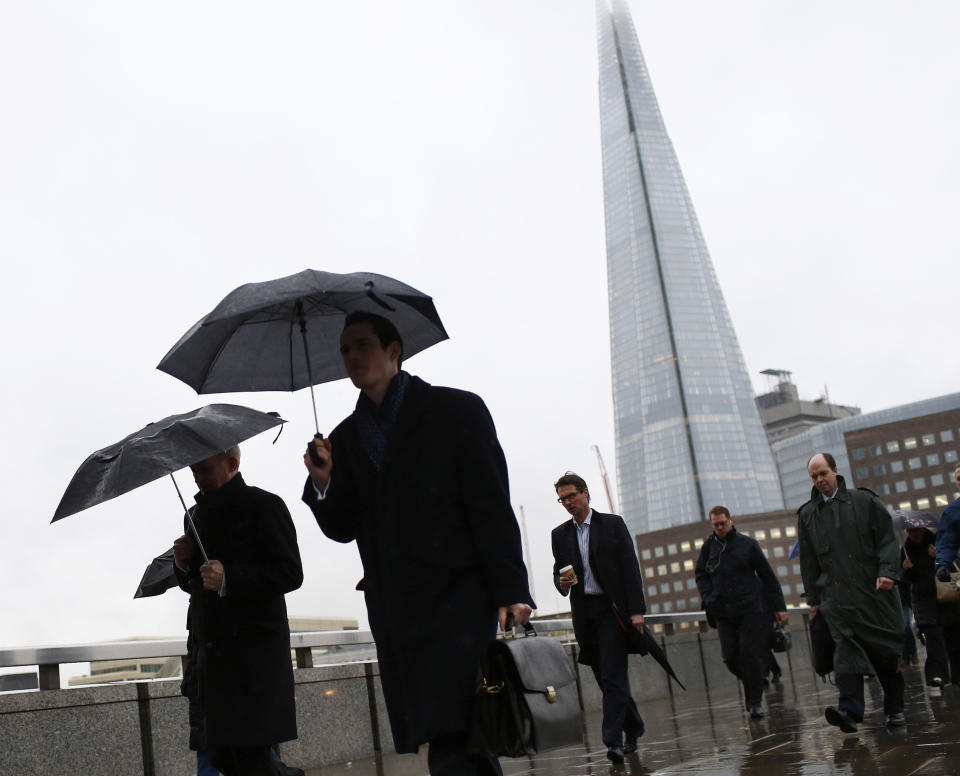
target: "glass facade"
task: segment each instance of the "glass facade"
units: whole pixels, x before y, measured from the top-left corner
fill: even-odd
[[[776,467],[760,420],[747,371],[681,171],[662,119],[627,6],[622,0],[597,0],[601,116],[613,396],[619,493],[623,517],[634,534],[705,519],[710,506],[723,503],[735,515],[780,509],[783,505]]]

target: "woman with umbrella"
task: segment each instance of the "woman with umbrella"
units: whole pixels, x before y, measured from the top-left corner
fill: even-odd
[[[940,603],[937,599],[935,579],[935,541],[936,519],[923,513],[907,513],[902,516],[907,535],[904,543],[903,582],[909,583],[913,609],[920,632],[925,640],[927,655],[924,667],[925,681],[928,686],[938,688],[950,681],[960,684],[960,605],[953,603]]]

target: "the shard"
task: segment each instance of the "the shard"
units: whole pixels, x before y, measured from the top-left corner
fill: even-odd
[[[745,364],[680,167],[660,112],[626,1],[597,0],[600,96],[613,394],[620,509],[633,535],[706,518],[710,507],[723,504],[735,515],[779,509],[784,506],[776,468],[758,413]]]

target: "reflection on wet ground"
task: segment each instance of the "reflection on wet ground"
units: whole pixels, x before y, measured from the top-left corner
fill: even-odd
[[[867,716],[858,733],[848,735],[824,723],[823,708],[836,703],[836,688],[821,683],[812,673],[784,674],[782,683],[771,686],[766,695],[767,717],[756,722],[743,713],[742,699],[730,693],[684,693],[640,706],[646,721],[646,733],[640,742],[640,752],[622,765],[612,766],[605,758],[606,749],[600,740],[600,714],[585,714],[585,745],[581,748],[557,750],[529,760],[501,760],[505,776],[605,776],[609,774],[644,776],[682,774],[779,776],[789,774],[808,776],[929,776],[960,773],[960,687],[950,686],[937,696],[923,687],[920,669],[905,671],[907,728],[885,728],[879,683],[867,681]],[[353,776],[427,776],[425,750],[418,756],[385,756],[381,762],[373,759],[308,771],[310,776],[349,774]]]

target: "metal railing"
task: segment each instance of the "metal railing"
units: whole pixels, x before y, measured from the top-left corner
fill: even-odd
[[[187,655],[186,637],[177,639],[128,641],[54,646],[32,646],[0,649],[0,668],[38,665],[38,685],[40,690],[60,690],[60,666],[64,664],[158,657],[181,657],[182,661]],[[290,635],[290,646],[294,653],[297,668],[313,668],[313,648],[372,645],[374,641],[370,631],[347,630],[338,631],[297,632]],[[672,635],[686,623],[695,623],[698,630],[707,630],[706,617],[703,610],[679,613],[646,615],[645,621],[654,631]],[[532,621],[539,630],[569,640],[573,638],[572,619],[538,619]],[[809,611],[807,606],[789,609],[791,614],[804,615]]]

